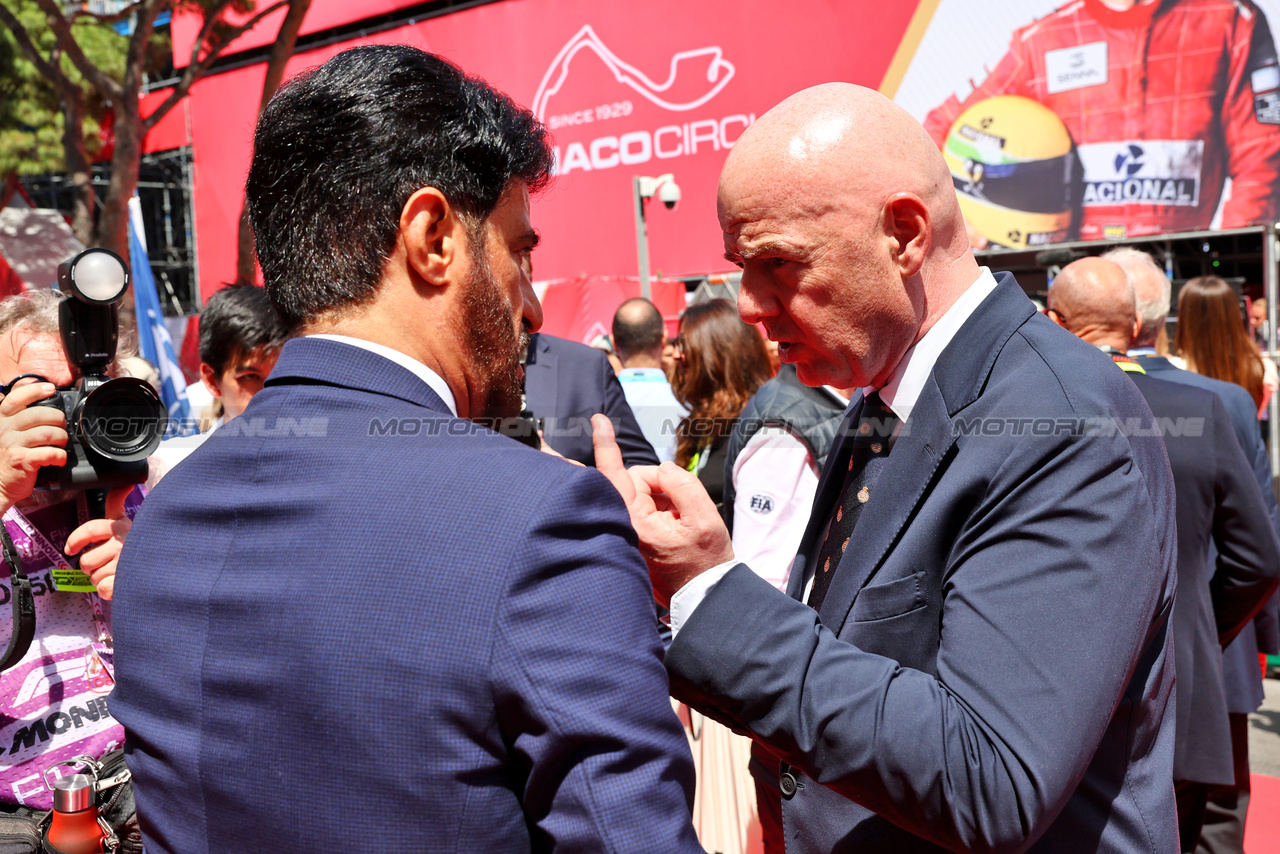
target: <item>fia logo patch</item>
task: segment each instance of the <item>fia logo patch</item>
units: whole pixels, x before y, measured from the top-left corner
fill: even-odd
[[[760,514],[770,514],[774,509],[774,501],[772,497],[766,494],[754,494],[750,500],[750,510],[755,513]]]

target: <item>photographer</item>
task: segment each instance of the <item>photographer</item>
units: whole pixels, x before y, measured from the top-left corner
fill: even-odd
[[[50,809],[53,802],[42,778],[47,770],[83,754],[98,759],[122,745],[124,733],[107,709],[106,698],[114,685],[111,650],[110,605],[117,559],[142,493],[134,487],[119,487],[108,494],[106,518],[91,520],[83,492],[35,490],[38,469],[67,462],[66,417],[60,409],[34,405],[75,382],[76,370],[69,364],[59,333],[58,294],[40,291],[0,299],[0,501],[5,512],[4,524],[31,582],[35,608],[35,637],[24,657],[0,674],[0,750],[6,757],[0,768],[0,820]],[[52,570],[78,554],[80,569],[89,575],[95,592],[67,592],[53,588]],[[0,645],[14,634],[11,573],[6,564],[0,572]],[[121,850],[140,851],[135,823]]]

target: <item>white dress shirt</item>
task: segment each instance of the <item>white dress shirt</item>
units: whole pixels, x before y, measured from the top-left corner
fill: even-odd
[[[881,399],[905,425],[926,383],[943,351],[964,324],[997,285],[988,267],[983,267],[979,277],[914,346],[907,350],[880,391]],[[705,571],[691,580],[673,595],[670,606],[670,624],[674,636],[712,588],[740,560],[736,558]],[[810,571],[806,576],[806,589],[811,582],[812,575]],[[874,391],[873,387],[863,388],[864,395]]]
[[[405,368],[423,380],[442,400],[453,415],[457,416],[456,401],[452,392],[443,378],[424,364],[408,355],[387,346],[366,340],[342,335],[330,334],[314,334],[305,337],[339,342],[363,349],[381,356]]]

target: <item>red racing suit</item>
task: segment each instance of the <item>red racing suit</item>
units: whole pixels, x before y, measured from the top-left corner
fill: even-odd
[[[1280,181],[1280,73],[1269,25],[1260,10],[1247,0],[1160,0],[1119,12],[1097,0],[1076,0],[1014,33],[1008,54],[962,104],[954,95],[927,116],[924,126],[941,147],[955,118],[969,105],[999,94],[1021,95],[1041,102],[1060,116],[1076,145],[1082,170],[1079,235],[1084,240],[1208,229],[1223,195],[1224,179],[1231,177],[1230,197],[1223,207],[1220,228],[1274,221]]]

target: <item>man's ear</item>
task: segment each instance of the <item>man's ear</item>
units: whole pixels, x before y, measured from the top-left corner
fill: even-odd
[[[1130,337],[1130,341],[1131,343],[1137,339],[1141,331],[1143,323],[1143,319],[1141,313],[1137,312],[1135,316],[1135,319]]]
[[[896,193],[887,200],[883,209],[886,232],[893,241],[894,260],[904,277],[914,276],[919,272],[931,245],[932,233],[932,223],[928,208],[918,196],[908,193]]]
[[[457,262],[465,235],[465,227],[456,210],[438,189],[424,186],[412,194],[402,210],[400,221],[400,238],[405,248],[407,265],[429,285],[442,286],[448,282],[450,268]]]
[[[210,364],[202,362],[200,366],[200,375],[202,382],[214,398],[222,398],[222,393],[220,387],[218,375]]]

